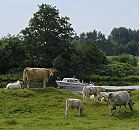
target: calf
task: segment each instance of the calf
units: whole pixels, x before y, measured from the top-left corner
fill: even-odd
[[[21,88],[21,83],[18,79],[18,81],[14,83],[10,83],[6,85],[6,89],[14,89]]]
[[[76,99],[68,98],[66,101],[66,105],[65,116],[67,116],[68,110],[69,108],[73,108],[71,109],[76,108],[77,108],[79,117],[81,115],[83,111],[83,107],[82,103],[80,99]]]

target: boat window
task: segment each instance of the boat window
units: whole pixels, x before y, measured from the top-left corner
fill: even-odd
[[[78,80],[74,80],[71,79],[67,81],[70,82],[78,82],[76,83],[80,82]]]
[[[73,82],[73,80],[68,80],[68,82]]]
[[[68,80],[66,79],[64,79],[62,80],[68,82]]]
[[[64,82],[71,82],[78,83],[81,82],[77,79],[63,79]]]
[[[79,80],[75,80],[75,82],[79,82]]]

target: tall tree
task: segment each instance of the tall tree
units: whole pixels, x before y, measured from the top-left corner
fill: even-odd
[[[92,45],[90,44],[97,46],[97,47],[108,55],[111,55],[112,54],[114,50],[113,49],[113,45],[104,37],[106,36],[99,31],[98,33],[96,30],[93,30],[93,31],[85,33],[84,32],[80,34],[80,36],[78,37],[76,36],[73,41],[73,43],[76,47],[77,49],[81,47],[79,46],[84,46],[81,44],[85,44],[89,46]]]
[[[69,22],[69,17],[60,17],[59,15],[59,11],[54,5],[54,7],[50,5],[44,4],[43,4],[39,6],[39,10],[35,13],[29,22],[29,23],[28,27],[27,27],[21,31],[23,38],[25,44],[24,45],[26,52],[27,57],[26,64],[32,66],[39,66],[50,67],[54,66],[52,64],[53,59],[57,57],[61,52],[69,52],[67,51],[70,47],[70,41],[74,32],[74,31]]]
[[[111,41],[112,42],[115,44],[120,45],[118,44],[123,44],[123,45],[130,41],[132,38],[130,34],[132,34],[130,32],[132,31],[130,30],[129,30],[123,27],[119,27],[121,28],[115,28],[112,30],[110,36],[109,34],[109,38]]]

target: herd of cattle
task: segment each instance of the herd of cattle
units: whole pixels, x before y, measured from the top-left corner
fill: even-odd
[[[65,115],[66,117],[69,109],[70,108],[76,108],[78,111],[78,115],[81,115],[83,111],[83,104],[86,103],[88,97],[89,98],[93,98],[96,102],[101,101],[102,101],[106,102],[109,109],[109,115],[113,115],[112,111],[115,110],[119,105],[119,111],[122,105],[124,105],[125,106],[125,110],[126,112],[126,107],[128,105],[131,111],[133,110],[134,102],[132,101],[130,93],[127,91],[105,92],[105,88],[98,86],[85,86],[83,89],[82,93],[83,97],[83,101],[79,100],[81,99],[76,99],[68,98],[66,101],[66,106]],[[33,80],[39,81],[43,81],[43,88],[46,88],[46,84],[51,76],[53,76],[56,71],[56,69],[50,68],[34,68],[26,67],[23,72],[23,82],[22,82],[18,80],[17,82],[13,83],[11,83],[7,84],[6,89],[11,89],[22,88],[24,82],[25,83],[27,84],[27,88],[29,88],[29,82]]]
[[[134,104],[134,103],[131,98],[131,94],[127,91],[123,91],[109,92],[105,92],[105,88],[104,88],[97,86],[85,86],[83,89],[82,93],[83,95],[83,102],[79,99],[74,99],[68,98],[66,101],[66,107],[65,116],[67,116],[67,114],[69,107],[73,109],[73,108],[77,108],[78,112],[78,115],[81,115],[83,111],[83,103],[86,103],[88,97],[89,98],[93,98],[96,102],[100,101],[102,102],[106,102],[109,109],[109,115],[113,115],[113,110],[117,110],[116,109],[119,105],[119,112],[122,105],[124,105],[125,107],[125,113],[127,108],[127,106],[126,108],[127,104],[132,112]]]

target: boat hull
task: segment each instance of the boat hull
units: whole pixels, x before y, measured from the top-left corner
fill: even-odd
[[[57,85],[61,88],[67,89],[73,91],[82,91],[84,86],[88,86],[88,84],[78,83],[72,83],[68,82],[56,81]]]

